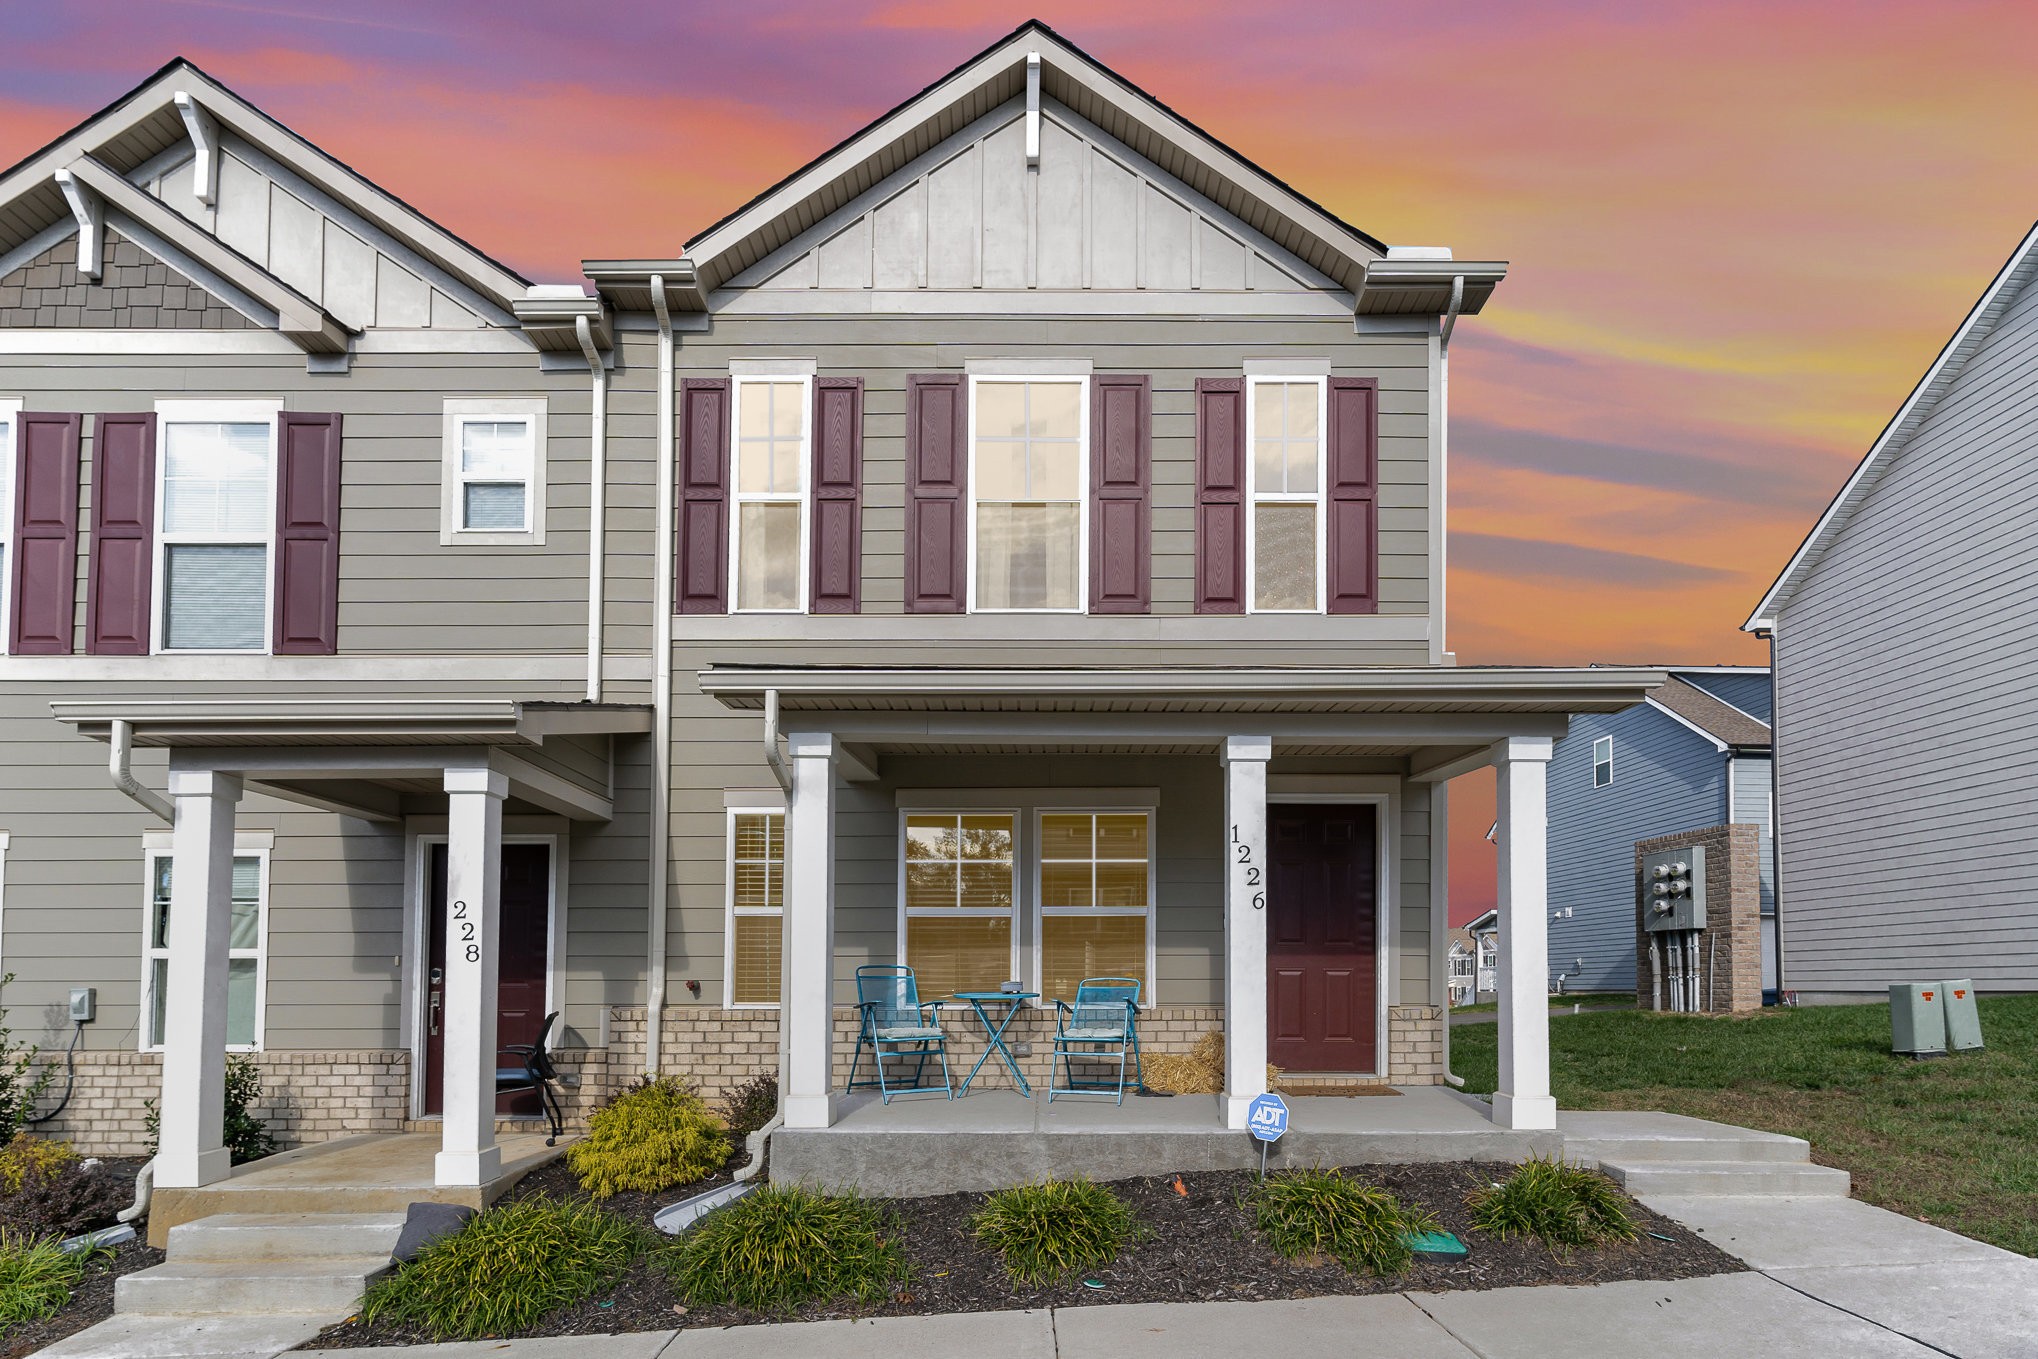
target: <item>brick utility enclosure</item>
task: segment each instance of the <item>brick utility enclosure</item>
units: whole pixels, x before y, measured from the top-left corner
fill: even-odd
[[[1642,864],[1649,855],[1688,845],[1704,848],[1707,925],[1698,937],[1698,1011],[1713,1013],[1742,1013],[1760,1010],[1762,1000],[1759,861],[1759,829],[1753,824],[1737,823],[1647,838],[1636,843],[1634,857],[1637,1006],[1642,1009],[1656,1008],[1655,978],[1651,969],[1650,934],[1641,927],[1646,906]]]

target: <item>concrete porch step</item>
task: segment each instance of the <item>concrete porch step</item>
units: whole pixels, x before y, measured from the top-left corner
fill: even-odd
[[[168,1255],[178,1263],[293,1260],[298,1261],[367,1258],[386,1254],[394,1247],[405,1219],[403,1213],[294,1213],[222,1213],[172,1227],[169,1236]]]
[[[1804,1139],[1677,1115],[1648,1112],[1583,1112],[1559,1114],[1559,1130],[1564,1134],[1566,1158],[1578,1163],[1657,1161],[1667,1162],[1808,1163],[1811,1148]]]
[[[309,1260],[228,1260],[170,1261],[116,1280],[115,1312],[167,1316],[346,1315],[360,1298],[367,1283],[391,1267],[386,1254]]]
[[[1601,1161],[1600,1169],[1634,1196],[1741,1196],[1848,1197],[1852,1178],[1845,1170],[1809,1164],[1710,1161],[1676,1162],[1644,1160],[1627,1162]]]

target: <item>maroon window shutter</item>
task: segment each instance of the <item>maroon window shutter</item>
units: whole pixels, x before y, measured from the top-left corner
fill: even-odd
[[[1328,612],[1332,614],[1370,614],[1378,611],[1377,554],[1377,381],[1371,378],[1331,378],[1328,393]]]
[[[718,614],[727,612],[730,384],[728,379],[685,379],[682,385],[680,414],[680,496],[677,511],[676,612],[684,614]]]
[[[1243,614],[1245,606],[1245,397],[1243,380],[1203,378],[1197,381],[1196,437],[1197,441],[1196,609],[1199,614]]]
[[[810,610],[818,614],[855,614],[860,606],[860,531],[863,383],[861,378],[824,377],[816,380],[814,395]]]
[[[11,600],[11,652],[23,655],[64,655],[72,653],[79,505],[81,415],[25,412],[18,417]]]
[[[93,513],[87,596],[87,651],[97,655],[146,655],[150,652],[156,443],[157,419],[153,413],[105,414],[96,417],[93,462]]]
[[[1151,562],[1151,382],[1146,375],[1095,375],[1091,386],[1092,499],[1090,533],[1090,608],[1092,613],[1143,614],[1149,611]]]
[[[908,612],[958,613],[966,611],[968,561],[966,412],[967,380],[961,374],[916,374],[908,376],[907,429],[908,496],[905,532],[905,607]]]
[[[338,625],[342,420],[341,415],[288,412],[280,414],[277,524],[274,601],[274,653],[281,655],[329,655],[337,653]]]

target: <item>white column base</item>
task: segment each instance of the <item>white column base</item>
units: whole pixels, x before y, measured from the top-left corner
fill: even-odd
[[[1257,1095],[1224,1095],[1222,1099],[1225,1125],[1228,1130],[1243,1131],[1247,1129],[1250,1108]]]
[[[500,1176],[502,1169],[501,1149],[498,1144],[475,1150],[439,1151],[434,1158],[434,1183],[441,1187],[483,1187]]]
[[[825,1094],[791,1094],[784,1099],[784,1126],[795,1129],[826,1129],[834,1124],[838,1100],[833,1093]]]
[[[196,1153],[195,1160],[181,1165],[159,1159],[153,1181],[157,1188],[198,1188],[228,1179],[232,1170],[231,1153],[228,1148],[218,1147]],[[187,1175],[181,1172],[188,1168],[195,1172]]]
[[[1516,1096],[1497,1091],[1492,1098],[1491,1120],[1496,1126],[1515,1131],[1533,1131],[1554,1130],[1557,1126],[1557,1104],[1552,1096]]]

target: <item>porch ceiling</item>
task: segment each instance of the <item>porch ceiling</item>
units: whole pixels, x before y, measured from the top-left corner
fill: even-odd
[[[135,746],[292,746],[539,745],[550,736],[645,733],[651,729],[651,709],[643,705],[568,704],[497,699],[317,700],[117,700],[52,701],[53,716],[92,739],[109,740],[114,721],[130,723]]]

